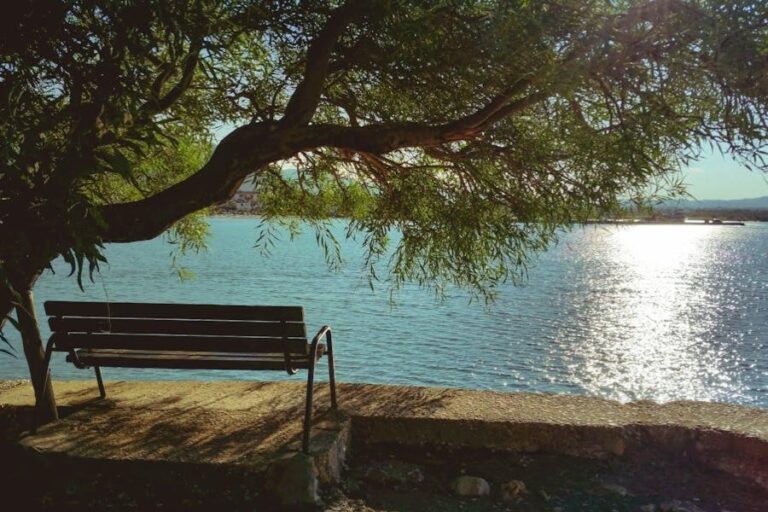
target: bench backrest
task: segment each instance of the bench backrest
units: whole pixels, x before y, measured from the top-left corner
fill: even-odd
[[[57,351],[85,348],[218,352],[235,352],[308,354],[308,347],[303,309],[299,306],[253,306],[229,305],[128,303],[47,301],[45,307]]]

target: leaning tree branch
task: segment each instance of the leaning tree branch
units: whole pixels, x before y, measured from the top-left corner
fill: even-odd
[[[326,24],[310,45],[307,52],[304,78],[297,86],[286,107],[284,116],[280,121],[280,126],[287,126],[304,125],[310,122],[316,110],[320,100],[324,82],[328,73],[330,56],[334,47],[348,25],[364,12],[364,2],[360,0],[349,0],[344,4],[333,11]]]
[[[104,242],[128,242],[149,239],[159,235],[185,216],[208,206],[222,202],[232,197],[247,176],[270,163],[289,158],[302,151],[311,151],[323,147],[332,147],[349,151],[379,155],[402,148],[434,146],[457,140],[464,140],[476,137],[481,129],[466,120],[476,118],[474,113],[447,123],[435,125],[419,123],[395,123],[360,126],[348,126],[321,124],[283,128],[273,123],[256,123],[237,128],[221,141],[208,162],[198,171],[188,178],[150,197],[133,202],[104,206],[98,210],[98,215],[104,219],[106,226],[101,235]],[[507,105],[504,110],[507,116],[533,104],[529,97]],[[486,122],[482,129],[490,127]]]
[[[144,104],[142,109],[145,114],[152,115],[167,109],[182,96],[192,83],[195,71],[199,62],[199,55],[202,48],[202,36],[192,41],[188,52],[184,59],[180,80],[164,95],[160,97],[159,92],[163,84],[167,81],[171,74],[173,68],[169,65],[163,69],[158,77],[152,87],[152,98]]]
[[[441,145],[452,141],[473,139],[499,121],[534,105],[551,96],[552,92],[540,91],[507,104],[502,108],[497,110],[490,116],[486,115],[486,107],[478,111],[458,119],[441,124],[433,125],[421,123],[400,123],[374,124],[354,127],[323,124],[309,125],[302,133],[304,138],[298,141],[308,146],[304,150],[314,147],[331,147],[374,154],[382,154],[408,147],[431,147]],[[477,123],[478,112],[483,112],[484,121]]]
[[[529,86],[532,82],[530,78],[521,78],[505,91],[494,98],[484,107],[474,113],[452,123],[449,129],[458,132],[470,129],[476,129],[482,126],[493,116],[507,105],[512,100]]]
[[[293,146],[283,143],[276,135],[273,123],[255,123],[236,128],[220,142],[206,164],[186,179],[149,197],[137,201],[103,206],[96,210],[96,214],[103,219],[106,226],[101,233],[103,242],[129,242],[154,238],[168,229],[177,221],[189,214],[201,209],[224,201],[232,197],[247,176],[270,163],[288,158],[295,153]]]

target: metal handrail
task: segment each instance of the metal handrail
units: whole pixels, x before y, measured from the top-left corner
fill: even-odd
[[[317,348],[321,339],[325,337],[327,349],[326,351],[328,359],[329,371],[329,380],[331,396],[331,407],[336,410],[338,406],[336,397],[335,376],[335,370],[333,354],[332,335],[330,326],[324,325],[313,338],[310,347],[307,388],[306,392],[305,413],[302,447],[304,453],[309,453],[309,443],[312,418],[313,389],[315,364],[317,360]]]

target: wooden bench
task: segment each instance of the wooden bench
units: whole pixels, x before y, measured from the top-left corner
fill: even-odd
[[[312,416],[313,386],[315,364],[323,355],[327,355],[332,409],[337,407],[331,328],[324,325],[308,344],[302,306],[251,306],[227,305],[79,302],[49,301],[44,303],[52,334],[46,346],[44,374],[48,380],[52,351],[68,352],[67,360],[79,368],[94,367],[101,398],[106,396],[100,367],[237,370],[265,370],[284,371],[292,376],[300,369],[308,369],[302,449],[308,453]]]

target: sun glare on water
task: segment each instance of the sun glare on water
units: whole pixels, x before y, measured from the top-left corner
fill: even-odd
[[[583,319],[589,323],[587,333],[573,348],[580,356],[570,369],[575,380],[587,390],[625,401],[651,396],[662,401],[682,396],[693,399],[718,399],[711,394],[712,384],[717,383],[717,389],[730,389],[735,394],[737,383],[728,383],[728,372],[724,370],[728,356],[722,347],[704,341],[706,332],[717,320],[717,315],[729,314],[713,306],[719,302],[711,293],[706,281],[719,255],[712,253],[710,241],[715,231],[707,226],[660,226],[625,227],[595,234],[609,241],[599,246],[605,261],[614,266],[610,274],[615,277],[604,284],[596,283],[600,293],[584,298],[588,312]],[[590,279],[600,280],[603,269],[597,267]]]

